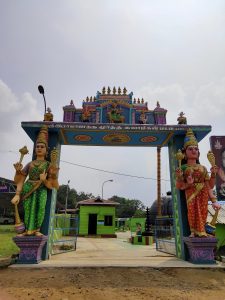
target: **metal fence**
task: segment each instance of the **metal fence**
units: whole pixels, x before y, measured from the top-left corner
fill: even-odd
[[[157,217],[155,221],[155,236],[156,246],[156,250],[174,255],[176,255],[176,249],[174,231],[173,222],[173,218],[167,217]]]
[[[76,249],[77,238],[79,226],[79,220],[78,215],[68,214],[54,214],[56,215],[52,216],[51,229],[50,248],[50,252],[52,255],[57,254],[58,254],[70,251],[75,251]]]

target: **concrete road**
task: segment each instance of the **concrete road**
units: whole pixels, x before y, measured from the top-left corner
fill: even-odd
[[[36,268],[43,267],[152,267],[156,268],[167,267],[187,267],[191,268],[204,267],[216,268],[220,267],[224,268],[225,264],[221,263],[218,263],[214,265],[196,265],[179,259],[172,255],[162,252],[156,251],[155,244],[149,246],[133,245],[128,242],[130,236],[130,232],[118,233],[117,238],[90,238],[78,237],[77,244],[77,250],[61,254],[53,255],[47,260],[35,265],[12,265],[11,267],[32,267]]]

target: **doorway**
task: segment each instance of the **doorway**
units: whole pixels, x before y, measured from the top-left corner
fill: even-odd
[[[97,214],[89,214],[88,230],[88,234],[93,235],[93,234],[97,234]]]

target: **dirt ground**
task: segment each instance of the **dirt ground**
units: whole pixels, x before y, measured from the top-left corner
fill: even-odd
[[[55,300],[69,300],[74,299],[79,300],[83,299],[88,300],[114,300],[127,299],[131,300],[138,299],[161,299],[165,300],[176,299],[196,299],[211,299],[220,300],[225,299],[225,269],[207,269],[163,268],[158,269],[148,268],[109,268],[57,268],[30,269],[24,268],[16,269],[12,268],[0,269],[0,300],[11,300],[15,299],[28,300],[44,299]]]

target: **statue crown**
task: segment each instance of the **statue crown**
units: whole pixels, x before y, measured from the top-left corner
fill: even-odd
[[[185,150],[188,146],[198,146],[198,142],[192,130],[193,129],[188,129],[188,130],[184,139],[184,146]]]
[[[37,137],[36,144],[38,143],[42,143],[45,144],[46,148],[48,148],[48,127],[47,125],[43,125],[41,128],[39,133]]]

